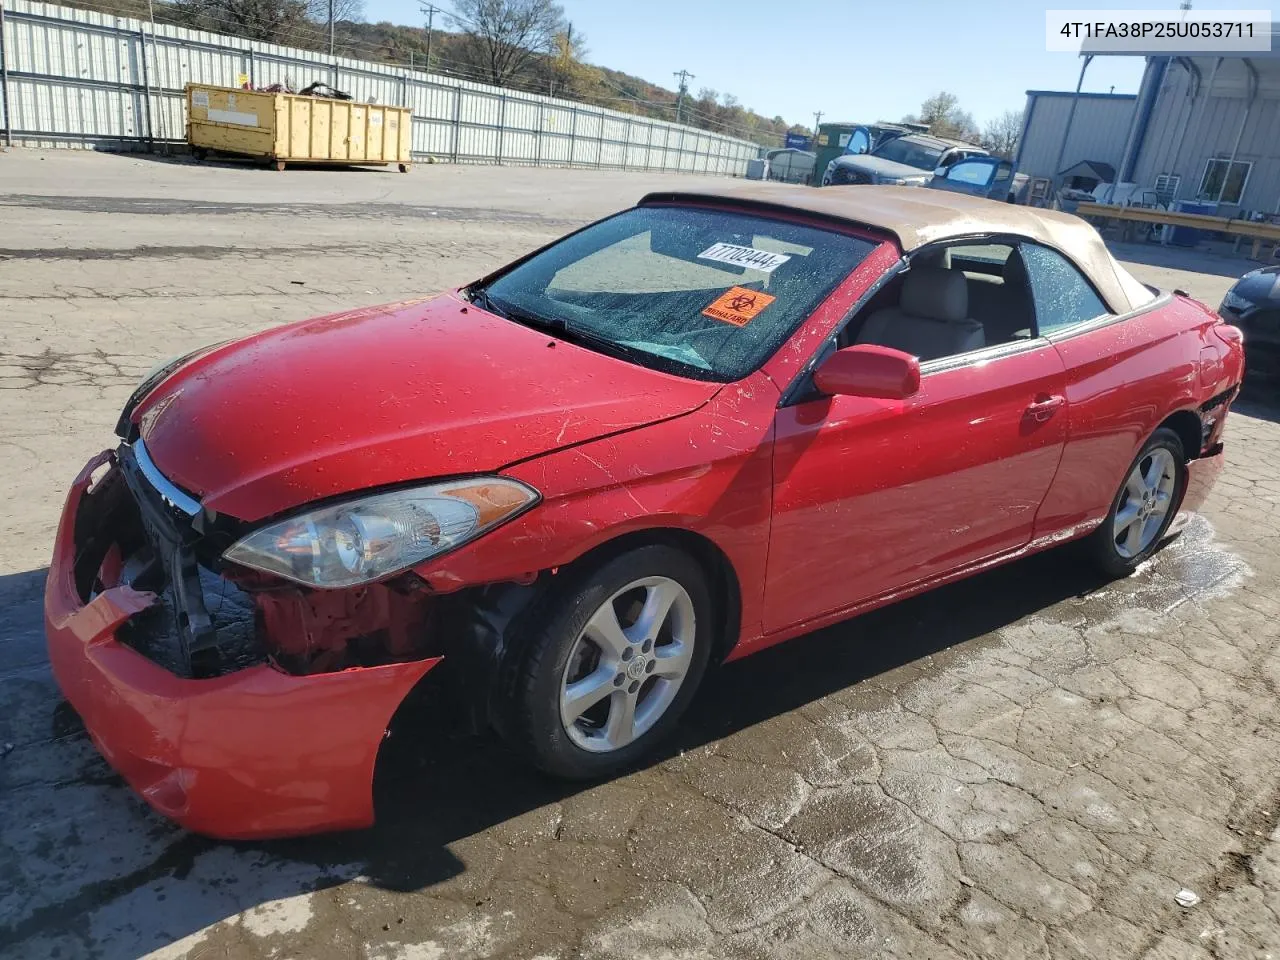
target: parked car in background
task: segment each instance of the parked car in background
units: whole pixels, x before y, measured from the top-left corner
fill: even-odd
[[[970,157],[988,155],[986,151],[975,145],[925,134],[914,133],[892,138],[869,153],[843,155],[831,161],[823,175],[823,185],[876,184],[928,186],[938,168],[948,168],[955,162]]]
[[[1253,270],[1242,276],[1226,293],[1217,311],[1225,321],[1241,329],[1249,346],[1249,370],[1267,376],[1280,376],[1280,265]]]
[[[820,125],[812,149],[816,151],[816,170],[825,171],[833,160],[842,155],[855,155],[873,152],[887,141],[906,134],[927,132],[927,126],[916,123],[897,123],[879,122],[871,124],[829,121]]]
[[[937,169],[927,185],[933,188],[969,194],[1007,202],[1014,202],[1014,168],[1010,161],[996,156],[970,156]]]
[[[70,486],[45,583],[45,620],[52,674],[106,758],[153,808],[200,833],[236,839],[368,826],[379,750],[408,694],[443,698],[444,713],[487,720],[534,766],[569,779],[610,777],[648,756],[690,705],[705,671],[854,615],[1074,539],[1107,576],[1127,576],[1158,549],[1177,511],[1197,508],[1222,465],[1224,423],[1243,368],[1240,333],[1199,302],[1143,286],[1113,259],[1095,230],[1076,217],[939,191],[887,187],[822,191],[748,183],[660,193],[444,295],[314,318],[198,350],[156,368],[131,395],[117,422],[117,445],[91,458]],[[429,728],[410,734],[425,754],[439,741]],[[795,671],[826,669],[797,651]]]
[[[767,162],[766,175],[768,179],[781,182],[806,184],[812,182],[817,155],[810,151],[793,148],[783,148],[769,151],[764,155]]]

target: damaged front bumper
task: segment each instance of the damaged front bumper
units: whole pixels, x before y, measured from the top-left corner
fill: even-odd
[[[409,691],[441,660],[440,656],[300,675],[288,673],[267,658],[202,680],[179,675],[120,639],[130,625],[162,605],[158,593],[136,589],[128,583],[94,585],[98,562],[88,583],[84,573],[88,518],[106,509],[107,483],[93,474],[105,466],[118,473],[111,451],[91,459],[76,479],[66,500],[46,585],[45,614],[49,656],[55,678],[104,757],[155,810],[195,832],[231,840],[366,827],[373,822],[373,777],[378,751],[392,717]]]

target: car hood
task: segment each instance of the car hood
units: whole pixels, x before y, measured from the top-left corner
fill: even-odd
[[[888,178],[898,178],[930,176],[931,172],[905,164],[865,154],[849,156],[843,156],[836,159],[837,165],[842,166],[872,174],[877,177]]]
[[[1280,266],[1259,269],[1244,276],[1231,288],[1234,293],[1256,304],[1270,306],[1280,302]]]
[[[712,397],[720,385],[676,377],[587,350],[485,312],[451,294],[434,299],[349,312],[284,327],[220,347],[181,367],[149,394],[132,415],[153,462],[166,477],[200,499],[205,507],[250,522],[322,498],[388,484],[494,471],[520,460],[692,411]]]

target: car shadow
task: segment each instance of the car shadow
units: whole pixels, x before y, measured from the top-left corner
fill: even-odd
[[[1105,584],[1070,546],[996,569],[796,639],[709,672],[694,703],[675,736],[643,768],[706,745],[895,668],[979,638],[1060,601],[1090,593]],[[381,756],[377,787],[378,825],[365,832],[246,845],[319,864],[362,860],[369,881],[385,889],[403,892],[425,889],[455,876],[467,868],[448,849],[450,844],[548,804],[559,802],[598,784],[568,783],[537,774],[493,736],[468,736],[453,729],[453,720],[428,709],[398,727]]]

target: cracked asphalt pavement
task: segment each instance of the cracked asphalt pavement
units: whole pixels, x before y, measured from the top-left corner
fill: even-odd
[[[462,282],[675,178],[602,172],[420,166],[411,174],[322,170],[276,172],[81,153],[0,153],[0,581],[0,955],[27,958],[563,958],[1150,958],[1280,958],[1280,595],[1280,405],[1271,386],[1248,392],[1229,421],[1226,470],[1208,505],[1136,576],[1108,585],[1090,577],[1069,549],[1032,558],[767,651],[712,674],[675,743],[644,770],[597,786],[563,785],[528,772],[493,739],[450,736],[424,724],[392,738],[379,787],[380,825],[367,832],[272,843],[221,843],[185,834],[149,812],[100,759],[53,686],[43,649],[40,597],[57,514],[69,479],[102,446],[130,389],[153,363],[202,344],[315,314],[428,294]],[[1148,246],[1117,248],[1137,276],[1215,303],[1248,262]],[[1200,901],[1184,908],[1174,898],[1186,888]]]

